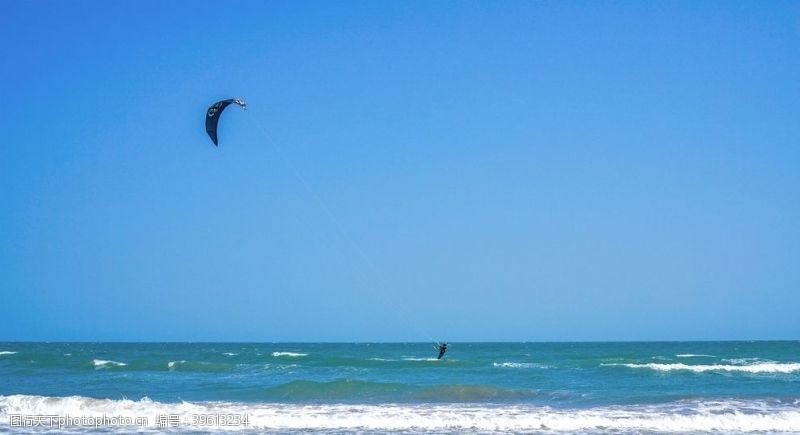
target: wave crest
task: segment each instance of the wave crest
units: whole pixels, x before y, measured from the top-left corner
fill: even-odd
[[[712,358],[716,357],[714,355],[702,354],[695,354],[688,353],[684,354],[676,354],[675,356],[679,358],[684,358],[703,357],[707,357]]]
[[[168,367],[169,369],[173,369],[177,364],[182,364],[186,363],[186,360],[181,360],[177,361],[171,361],[168,363]]]

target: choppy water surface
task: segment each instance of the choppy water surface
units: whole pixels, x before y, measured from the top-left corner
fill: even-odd
[[[391,344],[350,344],[26,343],[0,343],[0,431],[16,431],[11,419],[26,415],[147,417],[148,425],[135,427],[136,432],[160,431],[157,421],[165,415],[181,420],[177,432],[230,431],[341,433],[353,431],[412,433],[574,432],[587,433],[759,432],[778,433],[800,432],[800,342],[674,342],[666,343],[452,343],[444,360],[437,361],[431,343]],[[247,425],[192,426],[186,423],[200,415],[247,415]],[[90,431],[81,425],[59,428],[59,432]],[[109,431],[131,432],[131,428],[104,427]]]

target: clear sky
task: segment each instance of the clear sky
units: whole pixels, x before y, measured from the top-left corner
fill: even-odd
[[[0,15],[0,92],[4,109],[0,125],[0,340],[106,340],[269,341],[799,339],[800,327],[800,3],[773,1],[554,2],[394,1],[335,2],[11,1]],[[213,147],[203,128],[205,110],[215,99],[242,97],[250,104],[246,113],[233,106],[221,118],[219,148]]]

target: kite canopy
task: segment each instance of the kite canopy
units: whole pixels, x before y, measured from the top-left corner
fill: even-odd
[[[220,117],[225,108],[231,104],[235,104],[239,106],[244,110],[246,110],[246,103],[240,99],[235,98],[218,101],[208,108],[205,124],[207,132],[216,147],[218,145],[217,128]]]

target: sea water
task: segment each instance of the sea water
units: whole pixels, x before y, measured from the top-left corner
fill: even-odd
[[[800,342],[786,342],[509,343],[451,343],[444,358],[436,361],[434,343],[363,343],[341,344],[281,343],[0,343],[0,432],[28,432],[189,433],[228,432],[289,433],[345,433],[349,432],[436,433],[800,433]],[[114,418],[138,419],[133,426],[121,426]],[[65,418],[94,418],[76,424],[64,425]],[[61,428],[51,420],[62,418]]]

